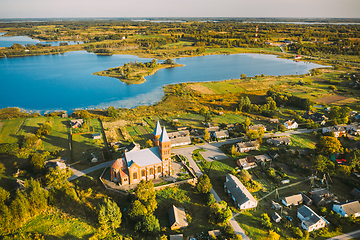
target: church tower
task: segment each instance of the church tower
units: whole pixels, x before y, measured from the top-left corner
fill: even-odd
[[[164,127],[160,137],[159,140],[159,151],[162,161],[171,159],[171,140],[170,140],[166,131],[165,127]]]
[[[153,135],[153,141],[154,147],[160,146],[159,145],[159,139],[162,133],[161,128],[159,121],[157,121],[157,124],[154,130]]]

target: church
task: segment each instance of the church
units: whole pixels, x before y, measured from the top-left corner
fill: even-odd
[[[122,185],[129,184],[135,184],[143,180],[147,180],[159,178],[163,176],[167,176],[171,174],[171,141],[169,138],[165,128],[161,129],[160,123],[158,121],[152,136],[154,145],[154,148],[143,149],[135,151],[129,151],[124,153],[123,157],[116,160],[111,166],[111,181],[119,183]]]

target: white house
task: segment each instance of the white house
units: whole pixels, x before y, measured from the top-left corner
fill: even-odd
[[[227,138],[229,138],[229,134],[227,130],[222,130],[214,132],[214,137],[218,139]]]
[[[297,216],[301,221],[301,225],[303,229],[309,232],[325,227],[328,223],[324,218],[319,216],[310,208],[305,205],[303,205],[297,212]]]
[[[352,202],[348,202],[336,204],[333,205],[333,211],[340,214],[341,216],[342,217],[346,217],[351,216],[355,217],[355,218],[360,216],[360,205],[359,201],[350,201]]]
[[[290,120],[287,120],[284,124],[287,130],[288,129],[294,129],[298,128],[298,124],[294,121]]]
[[[257,201],[246,188],[240,181],[238,178],[230,174],[226,174],[226,181],[224,184],[224,188],[225,190],[233,200],[235,205],[236,206],[240,208],[242,210],[254,208],[256,207],[258,203]]]

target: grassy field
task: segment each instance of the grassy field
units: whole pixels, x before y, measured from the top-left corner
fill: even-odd
[[[73,157],[72,162],[75,162],[79,161],[84,163],[88,162],[89,164],[88,158],[90,153],[95,151],[102,150],[104,146],[103,138],[99,139],[92,139],[92,137],[93,133],[86,133],[84,134],[73,134],[72,137],[72,155]],[[94,129],[94,133],[101,133],[101,124],[98,119],[91,119],[91,125]]]
[[[4,120],[0,123],[2,123],[2,127],[0,129],[0,143],[13,143],[18,142],[17,132],[20,128],[25,119],[21,118],[17,118],[19,119],[8,120]]]
[[[18,233],[39,233],[45,237],[45,239],[81,239],[88,238],[93,235],[96,230],[95,228],[87,223],[83,220],[68,216],[67,216],[59,212],[52,211],[47,214],[42,214],[27,222],[25,226],[24,225]]]

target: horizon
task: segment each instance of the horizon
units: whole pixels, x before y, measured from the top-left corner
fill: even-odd
[[[65,0],[60,2],[52,0],[36,0],[32,1],[20,0],[2,0],[2,6],[0,10],[0,19],[57,18],[160,18],[359,18],[360,1],[356,0],[311,0],[293,1],[275,0],[271,1],[263,0],[254,1],[242,0],[227,0],[223,1],[213,0],[202,1],[198,0],[185,0],[181,2],[171,2],[163,0],[158,0],[151,2],[143,0],[137,0],[130,2],[125,2],[113,0],[105,0],[100,3],[93,0]]]

